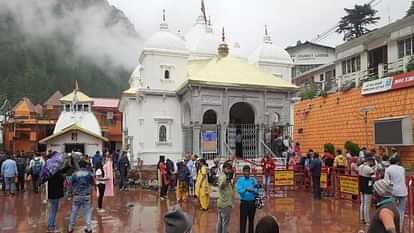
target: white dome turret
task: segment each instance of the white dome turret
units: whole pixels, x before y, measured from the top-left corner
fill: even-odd
[[[164,11],[162,24],[161,22],[160,27],[160,31],[157,32],[148,39],[144,45],[144,51],[154,51],[169,52],[173,52],[186,53],[187,51],[186,45],[184,40],[178,35],[169,31],[169,29],[168,25],[165,20],[165,11]]]
[[[209,59],[217,55],[217,49],[220,39],[218,35],[214,34],[210,21],[207,25],[203,17],[204,16],[199,16],[196,21],[194,25],[186,35],[185,37],[186,41],[186,45],[190,53],[190,60],[205,59]]]
[[[253,53],[249,58],[249,63],[268,63],[285,64],[289,64],[289,65],[293,64],[293,62],[288,52],[284,49],[274,44],[273,43],[269,34],[268,33],[266,25],[265,28],[265,34],[263,42]]]

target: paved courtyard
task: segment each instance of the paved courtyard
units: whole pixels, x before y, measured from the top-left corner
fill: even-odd
[[[342,201],[327,199],[320,201],[314,201],[309,193],[290,192],[285,198],[274,198],[267,200],[265,208],[257,211],[256,220],[265,215],[275,215],[281,227],[281,232],[298,233],[355,233],[364,227],[359,225],[358,216],[358,206],[348,201]],[[172,201],[160,201],[155,192],[143,190],[132,190],[128,192],[116,193],[116,197],[104,199],[104,206],[107,212],[101,215],[97,214],[95,209],[93,216],[93,226],[94,232],[107,233],[150,233],[163,232],[163,215],[169,208],[173,208],[177,204],[173,195],[169,196]],[[40,196],[29,192],[13,197],[0,196],[0,233],[38,233],[46,231],[47,205],[42,204]],[[184,210],[194,217],[193,233],[211,233],[215,231],[216,215],[216,209],[212,208],[207,212],[200,211],[195,201],[189,201],[181,205]],[[68,222],[71,201],[62,198],[60,210],[57,217],[57,225],[59,230],[64,230]],[[239,203],[235,199],[230,232],[239,232],[239,216],[238,212]],[[75,233],[83,232],[81,225],[84,220],[79,220]],[[93,203],[96,205],[96,198]]]

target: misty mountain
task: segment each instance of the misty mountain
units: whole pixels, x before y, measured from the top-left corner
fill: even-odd
[[[11,1],[0,0],[0,97],[6,96],[13,104],[23,97],[28,97],[35,103],[42,103],[48,97],[57,90],[67,93],[73,89],[75,80],[78,80],[81,90],[91,96],[110,97],[119,97],[121,90],[127,88],[129,76],[138,62],[138,52],[142,43],[142,39],[124,13],[104,0],[15,0]]]

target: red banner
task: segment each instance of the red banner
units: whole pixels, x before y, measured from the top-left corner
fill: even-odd
[[[392,90],[404,88],[414,86],[414,71],[412,71],[410,72],[404,73],[393,77]]]

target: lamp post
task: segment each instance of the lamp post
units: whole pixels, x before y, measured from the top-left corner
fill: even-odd
[[[364,107],[360,109],[360,112],[363,113],[364,124],[365,130],[365,147],[368,148],[368,112],[372,111],[373,110],[375,109],[372,107]]]

